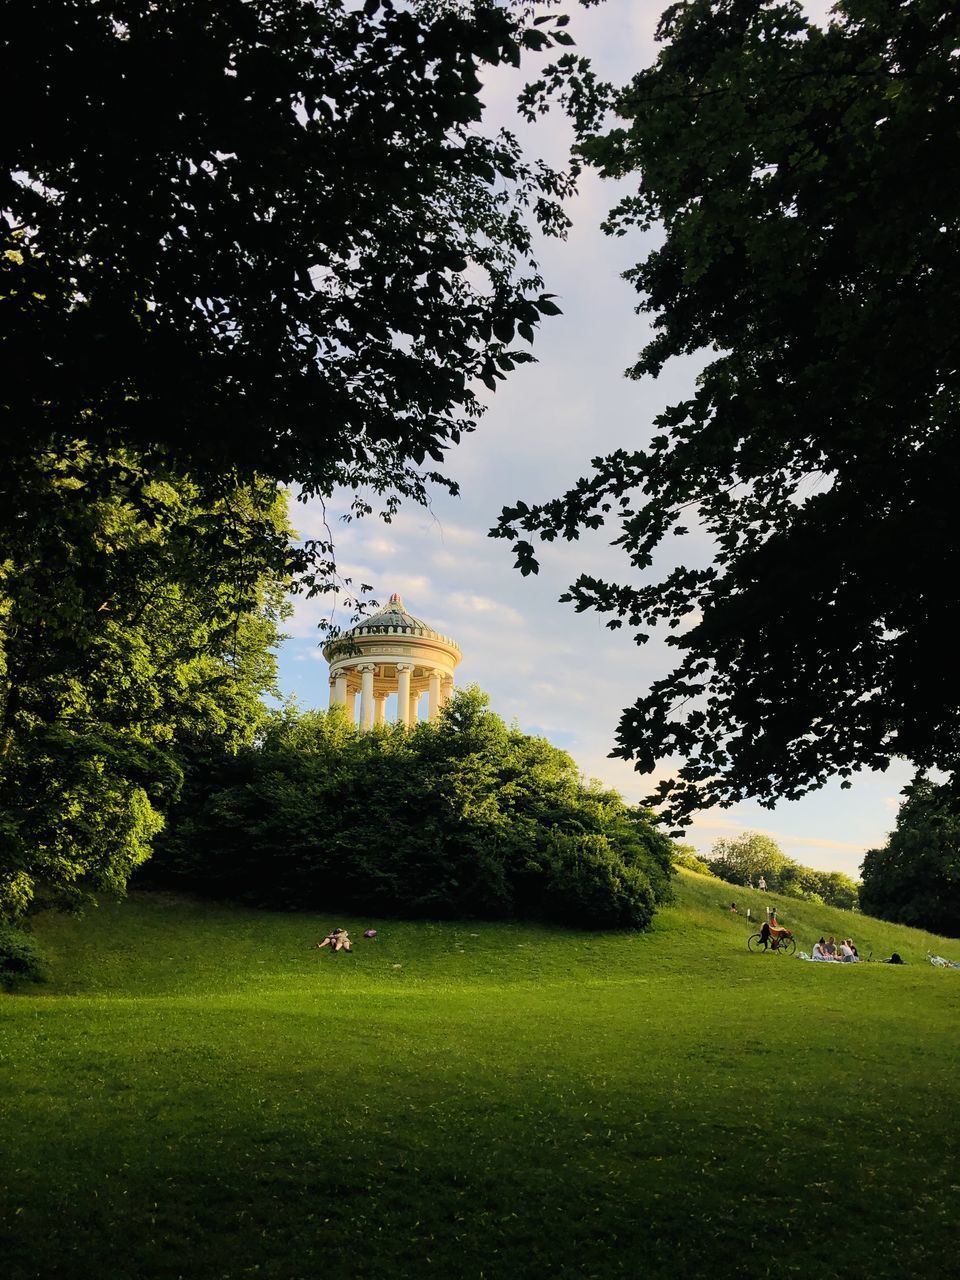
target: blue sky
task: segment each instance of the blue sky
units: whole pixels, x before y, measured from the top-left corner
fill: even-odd
[[[495,710],[527,731],[544,735],[570,752],[584,771],[638,801],[651,786],[625,762],[608,759],[620,711],[669,668],[670,651],[654,642],[638,649],[626,629],[610,633],[593,614],[577,615],[556,599],[580,571],[624,579],[628,566],[602,533],[576,543],[544,546],[539,577],[523,579],[513,569],[508,545],[485,536],[503,505],[519,497],[530,502],[556,496],[588,470],[589,459],[605,451],[644,443],[656,412],[688,392],[699,368],[696,360],[674,361],[656,381],[630,382],[622,375],[645,341],[646,320],[634,315],[634,293],[619,275],[646,251],[640,234],[616,240],[602,236],[598,224],[616,197],[616,188],[588,174],[570,211],[575,225],[566,243],[543,241],[539,254],[548,290],[556,294],[565,314],[544,323],[534,349],[538,363],[518,369],[493,397],[477,432],[449,456],[448,471],[461,485],[459,500],[437,493],[430,511],[407,508],[390,526],[374,520],[334,527],[341,570],[373,585],[377,600],[399,590],[410,610],[458,641],[464,653],[458,683],[477,683],[489,693]],[[864,849],[879,843],[890,829],[910,768],[904,762],[882,775],[862,775],[848,792],[833,784],[812,796],[768,810],[752,804],[698,815],[688,839],[705,852],[718,837],[761,829],[779,841],[787,854],[809,865],[856,874]],[[652,60],[659,3],[609,0],[597,9],[575,13],[572,26],[580,50],[591,55],[602,75],[619,82]],[[305,706],[326,706],[329,688],[315,624],[329,604],[297,599],[280,657],[281,687]],[[484,96],[492,119],[517,128],[511,109],[520,78],[505,74],[489,84]],[[528,136],[532,150],[561,162],[569,139],[561,117],[550,116]],[[294,524],[303,536],[322,532],[323,515],[314,505],[294,505]],[[808,8],[819,19],[823,6]]]

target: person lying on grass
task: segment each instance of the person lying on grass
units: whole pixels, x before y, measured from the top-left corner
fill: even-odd
[[[336,928],[329,933],[322,941],[317,944],[317,950],[330,945],[333,951],[338,952],[342,950],[351,951],[352,947],[349,937],[345,930],[341,928]]]

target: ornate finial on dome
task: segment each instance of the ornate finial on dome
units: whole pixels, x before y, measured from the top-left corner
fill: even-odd
[[[389,603],[398,605],[402,607],[402,603],[403,604],[401,595],[395,592],[390,595],[389,599]]]

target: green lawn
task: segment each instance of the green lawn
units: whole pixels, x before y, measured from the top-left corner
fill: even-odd
[[[773,1270],[814,1280],[955,1276],[960,1200],[956,1123],[960,1109],[960,973],[927,965],[927,948],[960,959],[960,943],[783,899],[781,915],[807,950],[819,932],[853,933],[864,954],[900,950],[910,967],[813,965],[745,950],[746,924],[723,910],[732,890],[684,872],[675,906],[660,913],[651,934],[583,934],[525,926],[410,923],[268,914],[143,893],[75,920],[45,918],[36,931],[53,964],[53,981],[0,999],[3,1242],[0,1272],[7,1280],[271,1277],[280,1280],[424,1276],[491,1278],[739,1276]],[[310,951],[311,942],[336,923],[349,926],[357,947],[351,956]],[[760,907],[760,895],[735,891],[738,902]],[[381,931],[372,944],[358,936],[369,923]]]

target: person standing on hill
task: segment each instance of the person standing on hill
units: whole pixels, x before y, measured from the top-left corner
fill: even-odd
[[[761,874],[758,879],[757,884],[758,891],[765,892],[767,887],[765,877]]]

